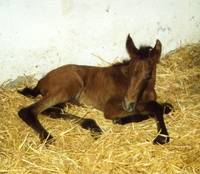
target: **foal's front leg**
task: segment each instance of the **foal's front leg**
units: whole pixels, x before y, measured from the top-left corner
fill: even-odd
[[[151,117],[147,114],[132,114],[134,115],[130,115],[120,118],[114,119],[113,122],[115,124],[126,125],[124,124],[134,123],[141,122],[150,118]]]
[[[123,125],[135,122],[140,122],[146,120],[150,118],[150,115],[148,114],[132,114],[134,115],[129,115],[125,117],[114,119],[113,122],[114,124],[118,124]],[[158,104],[162,107],[163,111],[164,114],[168,114],[172,111],[173,107],[170,103],[160,103],[162,104]]]
[[[120,101],[116,100],[110,100],[106,105],[104,109],[104,117],[111,120],[120,120],[120,124],[126,124],[132,122],[138,122],[149,118],[148,114],[149,115],[154,118],[156,119],[157,123],[158,134],[157,136],[153,141],[154,144],[164,144],[168,142],[169,142],[169,138],[166,126],[165,125],[163,115],[164,112],[163,105],[161,105],[155,101],[151,101],[147,103],[142,103],[138,104],[137,109],[138,110],[137,113],[149,113],[146,115],[136,115],[136,111],[135,113],[133,112],[130,113],[123,110],[122,106],[120,105]]]
[[[169,142],[169,135],[166,127],[165,124],[163,116],[164,112],[162,105],[161,105],[155,101],[151,101],[145,104],[145,110],[147,110],[150,114],[153,118],[154,117],[157,122],[157,129],[159,134],[157,136],[153,141],[154,144],[164,144],[168,142]]]

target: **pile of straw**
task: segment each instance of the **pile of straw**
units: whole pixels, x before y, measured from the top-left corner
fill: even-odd
[[[81,128],[76,122],[59,119],[55,120],[41,115],[40,120],[56,139],[55,143],[47,147],[40,142],[34,131],[18,118],[17,112],[21,107],[26,106],[32,103],[33,99],[26,98],[18,94],[15,88],[4,87],[0,89],[0,173],[11,173],[24,174],[22,173],[45,174],[55,173],[62,174],[66,173],[73,174],[120,174],[118,173],[129,174],[195,174],[200,173],[200,76],[200,44],[194,44],[176,50],[170,53],[161,60],[157,70],[157,86],[158,100],[162,102],[171,102],[174,106],[174,112],[164,118],[171,138],[169,143],[165,145],[153,145],[152,141],[156,134],[156,122],[152,119],[139,123],[134,123],[123,126],[111,124],[112,122],[104,119],[101,112],[89,107],[71,106],[65,110],[76,115],[95,119],[104,131],[104,133],[96,141],[89,131]]]

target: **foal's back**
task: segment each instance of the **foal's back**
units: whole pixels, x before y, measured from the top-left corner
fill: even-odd
[[[111,67],[101,67],[103,68],[96,67],[92,67],[88,69],[87,74],[84,74],[83,83],[84,81],[84,86],[78,98],[76,99],[81,103],[83,103],[87,105],[91,105],[96,108],[103,111],[107,101],[113,98],[123,98],[127,89],[128,82],[126,77],[118,67],[114,67],[110,66]],[[86,67],[80,67],[79,68],[83,69]],[[79,75],[83,77],[83,75]]]
[[[122,70],[122,67],[118,66],[102,67],[89,66],[77,65],[65,65],[54,70],[50,72],[38,82],[37,88],[43,96],[55,94],[62,91],[62,95],[66,95],[66,100],[75,100],[81,103],[95,107],[98,109],[103,110],[104,106],[109,99],[115,97],[121,98],[123,97],[127,87],[127,78],[125,74]]]

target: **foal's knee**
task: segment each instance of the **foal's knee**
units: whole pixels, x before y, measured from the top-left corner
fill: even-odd
[[[163,106],[155,101],[151,101],[146,104],[146,109],[151,113],[158,115],[163,114]]]

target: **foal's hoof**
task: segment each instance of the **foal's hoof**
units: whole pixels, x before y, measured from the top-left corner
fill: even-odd
[[[97,124],[95,120],[91,119],[83,119],[80,123],[81,127],[87,130],[91,130],[93,132],[98,133],[102,133],[103,132],[99,126]]]
[[[83,119],[80,123],[81,127],[85,129],[90,131],[92,136],[95,140],[97,140],[103,132],[102,130],[98,125],[95,120],[91,119]]]
[[[168,143],[170,138],[169,137],[168,135],[160,134],[153,140],[153,144],[163,144]]]
[[[123,124],[122,120],[119,118],[117,119],[112,120],[113,124],[121,124],[119,125]]]

